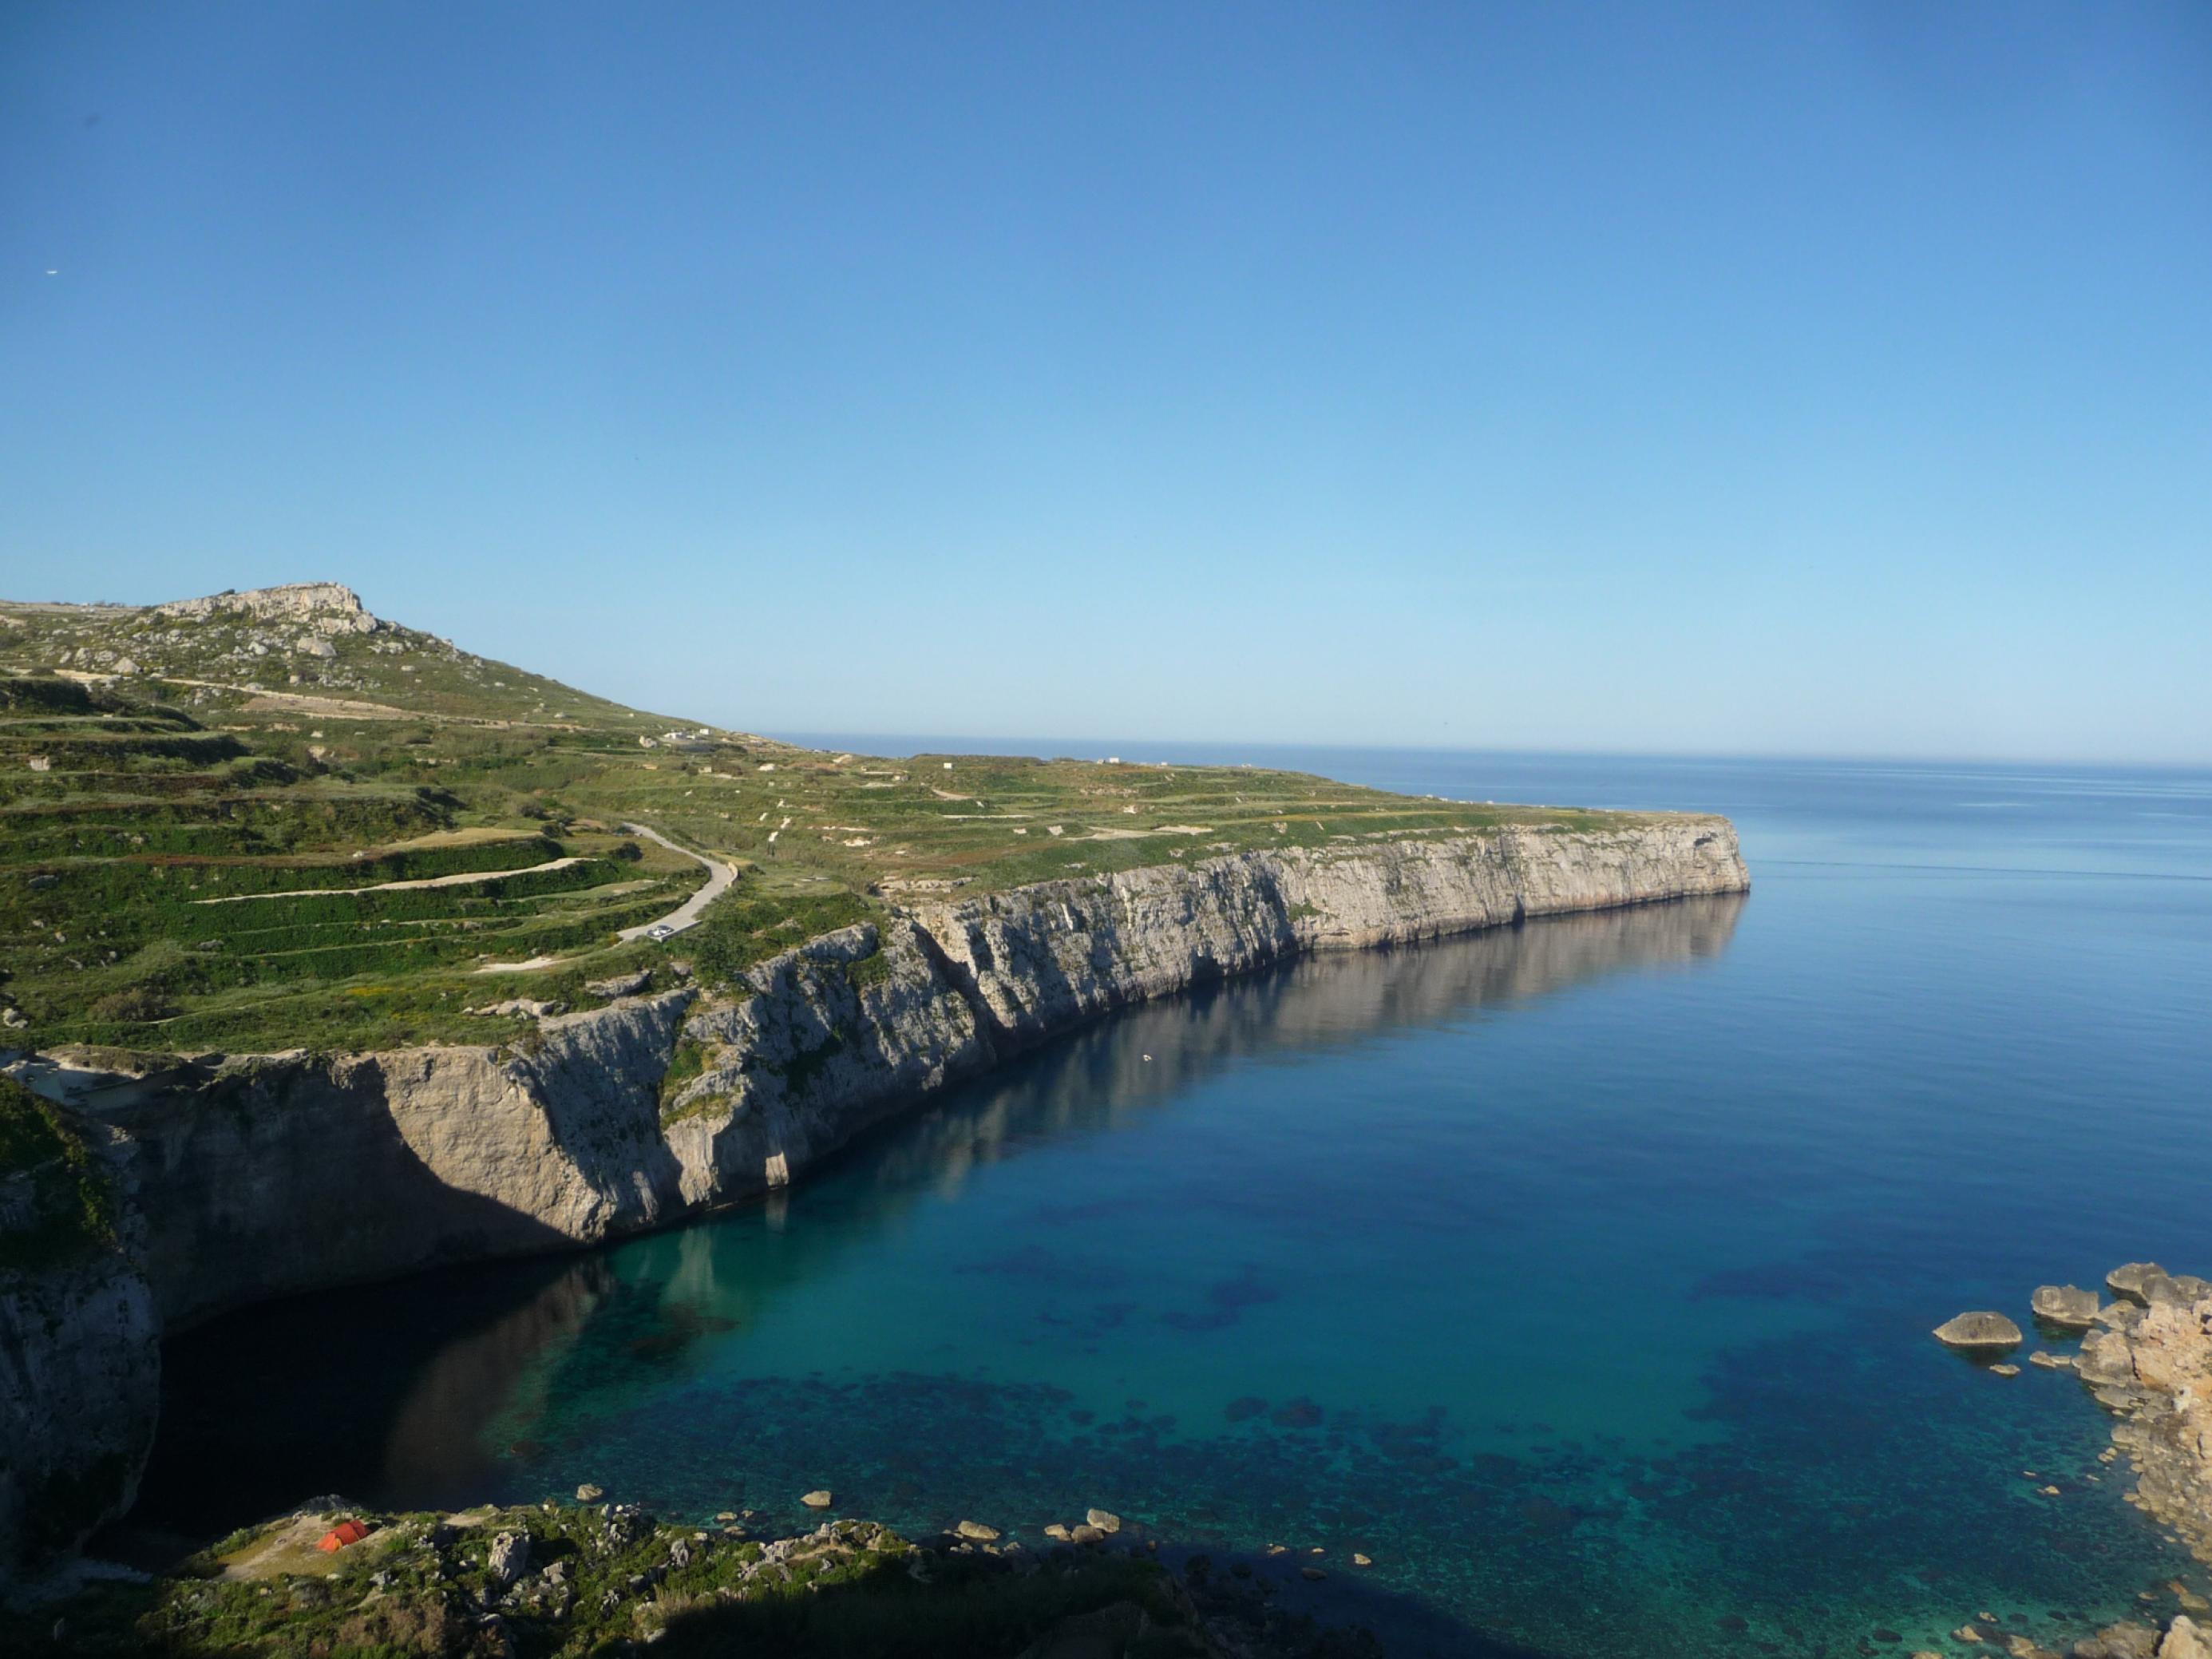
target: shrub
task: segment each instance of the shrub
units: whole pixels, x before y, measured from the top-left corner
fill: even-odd
[[[142,1024],[165,1018],[173,1011],[172,1005],[152,987],[132,987],[101,998],[94,1004],[91,1012],[97,1019],[113,1023]]]

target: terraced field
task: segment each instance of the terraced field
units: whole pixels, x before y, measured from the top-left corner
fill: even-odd
[[[526,1040],[527,1019],[492,1008],[516,1000],[588,1006],[592,981],[648,971],[664,984],[685,973],[726,980],[764,955],[915,896],[1186,860],[1252,847],[1351,845],[1370,837],[1448,834],[1511,821],[1586,828],[1607,815],[1410,799],[1288,773],[963,755],[888,760],[816,751],[631,710],[369,616],[346,589],[315,585],[149,607],[0,605],[0,1046],[88,1044],[163,1054],[388,1045],[432,1039]],[[702,866],[622,827],[635,822],[739,867],[740,879],[695,928],[664,943],[615,937],[668,913],[706,878]]]

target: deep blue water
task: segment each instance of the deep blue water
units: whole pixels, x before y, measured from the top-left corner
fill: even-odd
[[[2198,1571],[2120,1500],[2101,1414],[2063,1372],[2001,1378],[1938,1347],[1929,1328],[1966,1307],[2025,1310],[2038,1282],[2093,1283],[2124,1259],[2212,1272],[2212,775],[2177,772],[1212,749],[1416,793],[1577,805],[1715,809],[1735,819],[1755,882],[1751,896],[1561,920],[1417,950],[1314,961],[1113,1018],[933,1104],[770,1205],[574,1259],[491,1268],[251,1310],[173,1342],[165,1437],[142,1506],[149,1524],[214,1528],[331,1489],[379,1504],[544,1496],[588,1480],[672,1513],[753,1507],[797,1523],[800,1492],[830,1486],[842,1510],[927,1528],[973,1516],[1025,1536],[1103,1504],[1177,1544],[1250,1551],[1284,1542],[1285,1600],[1376,1622],[1400,1652],[1843,1653],[1887,1628],[1916,1647],[1985,1608],[2056,1646]],[[1189,760],[1189,750],[1134,744],[1058,750]],[[1332,1577],[1309,1588],[1289,1570],[1317,1545]],[[267,1403],[241,1419],[238,1376],[251,1367]]]

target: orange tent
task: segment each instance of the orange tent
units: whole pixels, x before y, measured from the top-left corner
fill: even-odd
[[[357,1520],[347,1520],[326,1534],[319,1540],[318,1548],[325,1552],[335,1552],[347,1546],[358,1542],[368,1536],[368,1528]]]

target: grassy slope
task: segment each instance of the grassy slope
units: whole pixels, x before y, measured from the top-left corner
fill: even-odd
[[[85,1043],[162,1054],[513,1038],[516,1020],[468,1010],[517,996],[588,1006],[586,980],[647,966],[665,977],[670,946],[615,944],[614,932],[665,913],[704,879],[700,866],[619,830],[631,820],[739,863],[744,879],[673,948],[717,975],[915,894],[988,889],[1260,847],[1353,845],[1370,837],[1445,835],[1515,822],[1577,828],[1615,821],[1610,815],[1410,799],[1291,773],[951,755],[890,761],[813,751],[631,710],[388,623],[362,633],[228,614],[184,621],[130,607],[0,605],[0,999],[16,1019],[0,1045]],[[375,894],[334,890],[472,872],[484,880]],[[541,972],[478,974],[483,962],[557,958]],[[222,904],[204,901],[244,893],[285,895]]]

